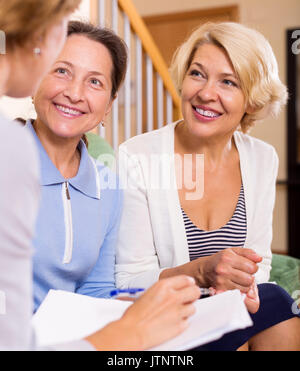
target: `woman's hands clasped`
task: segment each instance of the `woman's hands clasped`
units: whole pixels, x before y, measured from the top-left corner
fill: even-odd
[[[237,289],[246,295],[245,303],[249,312],[254,314],[258,311],[260,303],[259,298],[258,291],[254,276],[258,269],[258,265],[263,259],[253,251],[254,250],[241,248],[231,248],[233,249],[228,249],[206,258],[205,264],[203,266],[202,264],[203,274],[207,281],[206,285],[213,287],[217,294],[223,291]]]

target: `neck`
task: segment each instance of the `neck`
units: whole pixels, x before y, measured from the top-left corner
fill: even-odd
[[[77,148],[81,138],[66,138],[60,137],[55,134],[38,118],[34,123],[34,129],[49,157],[53,163],[60,172],[64,178],[69,179],[75,177],[78,171],[80,163],[80,154]]]
[[[175,144],[176,152],[179,152],[181,154],[203,154],[205,158],[205,163],[208,169],[214,170],[220,167],[236,149],[233,137],[233,132],[228,133],[224,135],[218,137],[202,138],[196,137],[190,133],[187,127],[183,122],[177,125],[175,133]]]

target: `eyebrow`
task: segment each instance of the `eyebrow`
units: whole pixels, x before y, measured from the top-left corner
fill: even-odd
[[[226,73],[227,72],[219,74],[224,77],[232,77],[238,80],[237,76],[236,75],[231,73]],[[196,65],[201,69],[205,71],[206,70],[204,66],[200,63],[196,62],[193,62],[191,66],[195,64]]]
[[[62,63],[67,65],[71,67],[72,69],[74,66],[71,62],[65,61],[56,61],[55,64],[57,64]],[[89,71],[88,74],[94,75],[98,75],[106,77],[103,74],[97,71]]]

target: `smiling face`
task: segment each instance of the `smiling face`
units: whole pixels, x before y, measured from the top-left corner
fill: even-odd
[[[109,52],[105,46],[82,35],[72,35],[67,40],[63,50],[47,75],[42,82],[34,98],[35,107],[37,112],[39,122],[46,126],[54,134],[60,137],[69,138],[79,138],[85,133],[93,129],[103,120],[110,111],[112,103],[111,94],[112,87],[111,76],[113,66],[111,57]]]
[[[184,79],[182,86],[182,110],[185,121],[190,133],[200,138],[207,138],[228,135],[232,135],[237,128],[246,111],[245,106],[245,99],[238,78],[235,73],[231,63],[225,51],[218,47],[212,44],[203,44],[197,50]]]

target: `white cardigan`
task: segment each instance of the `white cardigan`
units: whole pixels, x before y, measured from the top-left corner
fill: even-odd
[[[123,288],[134,287],[141,287],[148,288],[158,280],[161,272],[165,269],[185,264],[190,261],[186,235],[176,182],[175,167],[174,160],[171,164],[171,179],[174,186],[167,189],[155,189],[146,185],[154,180],[149,178],[149,170],[139,154],[144,154],[144,159],[154,155],[168,154],[170,158],[174,158],[174,133],[177,123],[173,123],[158,130],[134,137],[121,145],[119,149],[119,162],[120,176],[124,183],[124,208],[116,254],[116,279],[117,287]],[[271,250],[273,213],[275,198],[276,181],[278,169],[278,157],[273,147],[259,140],[237,131],[233,135],[240,157],[241,174],[244,187],[247,218],[247,236],[244,248],[254,249],[263,259],[256,276],[257,283],[268,282],[271,268],[272,255]],[[134,187],[126,187],[125,182],[129,180]]]

